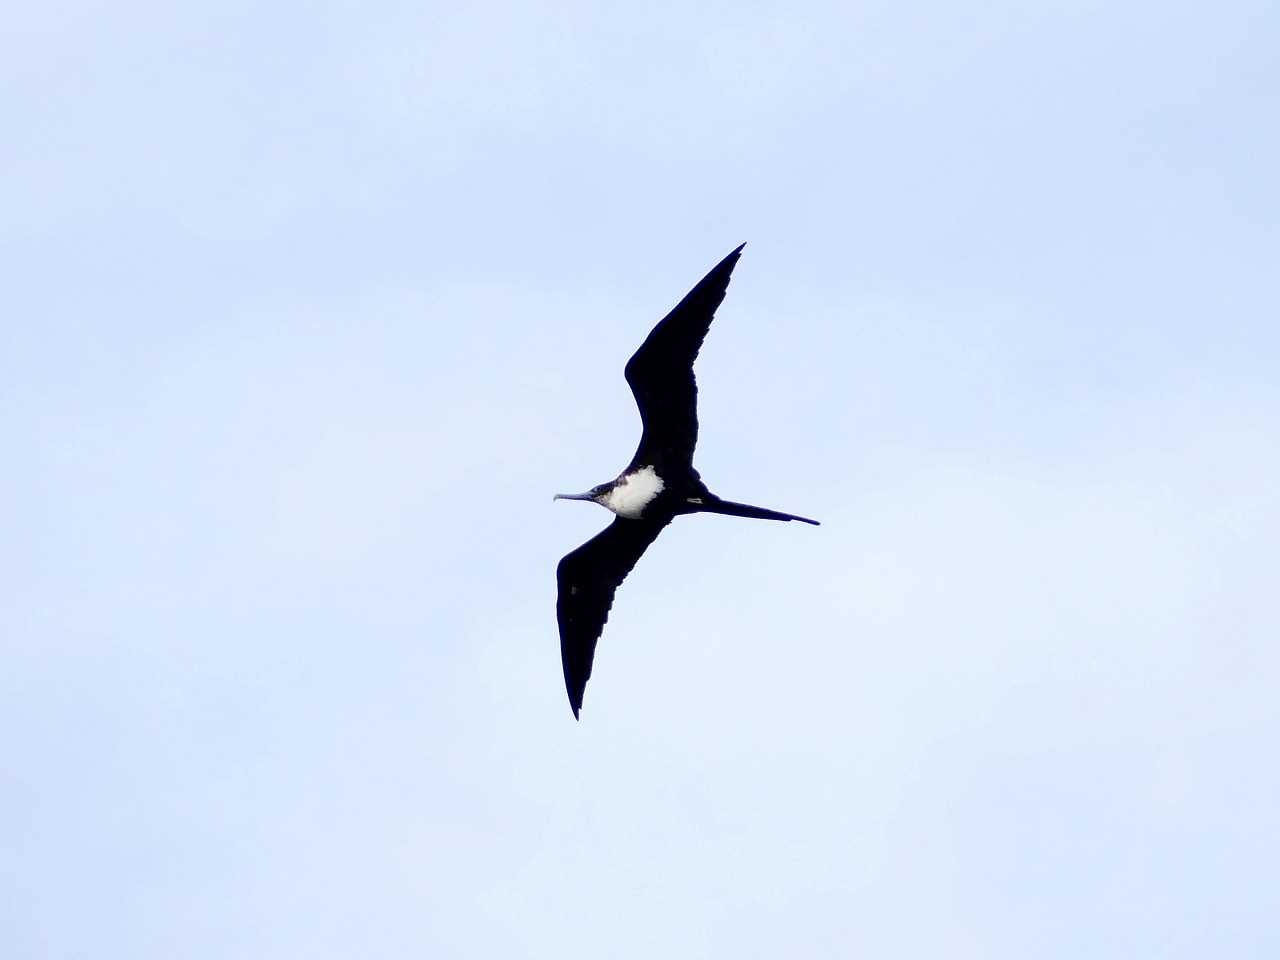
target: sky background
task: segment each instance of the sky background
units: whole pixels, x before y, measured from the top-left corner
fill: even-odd
[[[1276,546],[1280,533],[1279,7],[1272,2],[713,4],[230,3],[48,3],[11,9],[0,44],[0,275],[0,435],[8,455],[0,477],[0,950],[6,958],[693,957],[1273,957],[1280,954],[1280,668]],[[611,519],[595,506],[550,499],[612,478],[631,456],[640,426],[621,367],[651,327],[705,271],[741,241],[749,242],[699,361],[702,476],[722,496],[821,518],[821,528],[696,516],[670,526],[620,591],[577,724],[563,691],[554,614],[554,564]]]

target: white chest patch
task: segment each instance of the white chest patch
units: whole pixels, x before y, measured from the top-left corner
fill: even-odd
[[[604,505],[617,515],[630,519],[638,519],[642,514],[644,509],[663,489],[665,484],[652,466],[645,466],[622,479],[609,493]]]

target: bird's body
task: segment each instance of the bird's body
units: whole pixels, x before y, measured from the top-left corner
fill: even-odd
[[[692,367],[742,249],[740,245],[706,275],[652,331],[627,364],[624,373],[639,406],[644,428],[637,451],[628,467],[615,479],[582,494],[558,495],[557,499],[591,500],[617,515],[611,526],[563,558],[557,569],[558,592],[557,613],[566,686],[575,718],[580,710],[595,651],[616,590],[657,535],[675,516],[702,512],[785,521],[795,520],[817,525],[815,520],[721,499],[708,490],[691,463],[697,438],[696,387]]]
[[[658,475],[653,465],[645,465],[634,471],[621,475],[610,488],[603,502],[604,506],[619,516],[629,519],[641,519],[646,511],[662,494],[666,487],[664,479]]]

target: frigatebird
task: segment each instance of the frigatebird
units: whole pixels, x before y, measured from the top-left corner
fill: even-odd
[[[651,543],[676,516],[699,513],[819,524],[809,518],[721,499],[706,488],[692,462],[697,436],[696,385],[692,367],[745,243],[719,262],[655,327],[627,363],[624,372],[639,409],[644,429],[637,449],[628,467],[615,479],[580,494],[559,494],[553,499],[592,500],[617,515],[609,527],[564,557],[557,566],[557,615],[566,688],[575,719],[579,715],[596,648],[617,589]]]

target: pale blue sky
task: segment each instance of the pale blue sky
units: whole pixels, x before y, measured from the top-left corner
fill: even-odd
[[[691,957],[1274,957],[1280,950],[1276,545],[1280,532],[1278,7],[1269,3],[848,4],[209,5],[69,3],[11,10],[0,46],[0,254],[6,318],[0,326],[4,602],[0,604],[0,950],[6,958]],[[703,477],[721,495],[821,518],[820,529],[697,516],[672,525],[621,590],[578,724],[564,698],[554,618],[554,563],[609,521],[601,509],[549,499],[609,479],[630,459],[639,426],[621,366],[652,325],[714,262],[749,242],[700,360]]]

